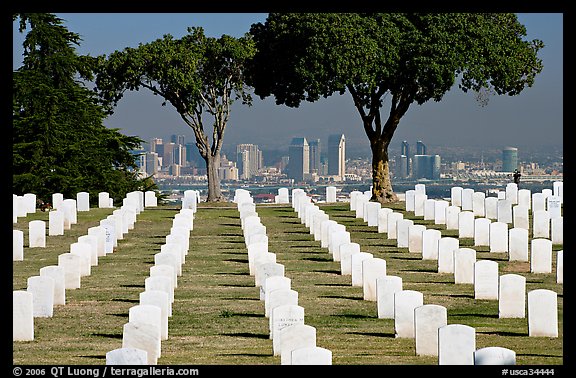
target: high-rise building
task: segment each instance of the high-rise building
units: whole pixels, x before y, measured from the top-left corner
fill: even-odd
[[[404,178],[404,179],[408,177],[409,170],[408,167],[408,158],[407,156],[402,154],[399,158],[398,161],[396,169],[398,179],[399,178]]]
[[[329,136],[328,141],[327,156],[328,154],[328,175],[337,176],[340,180],[344,180],[345,174],[345,139],[344,134],[335,134]]]
[[[406,178],[410,176],[410,167],[411,169],[410,163],[411,159],[409,146],[408,142],[404,140],[402,143],[401,148],[400,165],[400,169],[398,172],[398,176],[401,178]]]
[[[259,171],[262,167],[262,154],[257,145],[251,144],[238,144],[236,152],[236,162],[238,169],[240,179],[249,179],[258,174]]]
[[[310,158],[309,169],[311,174],[315,173],[320,175],[321,171],[321,143],[320,139],[309,140],[309,160]]]
[[[419,139],[416,144],[416,155],[426,155],[427,153],[426,145],[421,141]]]
[[[183,135],[178,135],[175,134],[171,135],[171,142],[176,144],[185,145],[185,136]]]
[[[146,174],[150,176],[154,175],[158,173],[159,166],[159,162],[158,155],[156,152],[147,152],[145,155],[145,170]]]
[[[423,179],[438,180],[440,176],[441,159],[439,155],[420,155],[416,154],[418,155],[414,155],[412,175],[413,179]]]
[[[514,147],[504,147],[502,154],[502,172],[512,172],[518,168],[518,149]]]
[[[310,163],[309,154],[309,146],[305,136],[300,138],[293,138],[289,147],[289,161],[287,169],[288,178],[292,179],[296,182],[301,182],[307,180],[309,177],[309,161]]]

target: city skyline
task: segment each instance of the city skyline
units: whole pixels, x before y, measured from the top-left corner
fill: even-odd
[[[546,45],[539,55],[545,67],[532,88],[527,88],[518,96],[493,96],[485,108],[479,104],[472,93],[465,94],[455,88],[449,91],[439,103],[429,101],[421,106],[413,105],[403,118],[390,145],[399,146],[402,140],[426,139],[428,145],[465,146],[483,145],[495,147],[516,146],[520,148],[537,145],[560,146],[563,141],[563,13],[521,13],[518,20],[527,27],[527,39],[540,38]],[[257,144],[263,149],[287,149],[293,135],[305,135],[309,140],[320,139],[329,134],[346,134],[349,151],[361,150],[369,152],[369,143],[349,94],[328,97],[315,103],[303,103],[298,109],[275,105],[273,98],[260,99],[255,96],[252,108],[234,103],[224,142],[225,146],[247,143]],[[252,24],[265,21],[267,13],[57,13],[69,30],[80,35],[82,40],[77,50],[79,54],[101,55],[152,41],[168,33],[178,38],[184,35],[188,26],[202,26],[206,35],[218,37],[223,34],[239,36],[248,31]],[[104,124],[128,135],[136,135],[147,141],[153,136],[166,138],[172,134],[183,134],[192,141],[193,134],[170,105],[162,107],[158,98],[143,90],[128,93]],[[23,36],[18,32],[14,22],[13,47],[13,69],[18,68],[21,57]]]

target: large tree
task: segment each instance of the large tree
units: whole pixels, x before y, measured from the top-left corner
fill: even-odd
[[[244,82],[244,70],[246,63],[254,54],[253,42],[249,36],[238,38],[225,35],[215,38],[205,36],[202,28],[188,28],[188,34],[178,40],[167,34],[162,39],[112,53],[103,63],[96,81],[97,89],[104,100],[114,105],[122,98],[125,91],[145,88],[164,99],[162,105],[171,104],[183,120],[194,132],[197,147],[206,164],[208,181],[208,189],[207,202],[225,201],[221,193],[218,171],[225,130],[230,116],[231,105],[236,100],[240,100],[245,104],[251,104],[251,99]],[[212,119],[211,134],[205,130],[204,115]]]
[[[250,32],[254,38],[257,50],[250,73],[248,83],[254,87],[255,94],[263,98],[273,95],[277,103],[297,108],[303,100],[313,102],[322,97],[349,92],[360,117],[372,151],[372,201],[383,203],[396,201],[389,173],[388,147],[401,119],[414,103],[421,105],[430,100],[439,101],[457,83],[462,91],[474,90],[484,100],[491,94],[517,95],[525,88],[533,85],[535,76],[542,70],[542,63],[537,54],[544,44],[538,40],[525,40],[526,30],[514,14],[497,13],[451,14],[372,14],[345,13],[341,14],[273,14],[269,15],[265,22],[252,25]],[[381,114],[382,107],[387,107],[387,113]]]
[[[78,35],[67,30],[61,19],[51,14],[34,13],[14,15],[13,20],[19,23],[20,32],[27,31],[23,44],[23,64],[13,74],[13,121],[12,125],[13,181],[14,194],[35,193],[42,201],[51,202],[51,194],[58,192],[67,197],[75,197],[78,192],[87,190],[95,200],[99,191],[108,191],[113,198],[121,199],[130,191],[142,189],[155,189],[155,185],[149,180],[142,180],[138,175],[135,157],[131,151],[139,146],[142,140],[119,133],[117,129],[106,128],[102,123],[107,114],[92,90],[86,88],[85,82],[93,78],[93,70],[97,60],[92,57],[78,55],[75,50],[81,40]]]

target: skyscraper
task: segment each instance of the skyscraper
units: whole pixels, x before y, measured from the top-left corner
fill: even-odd
[[[427,153],[426,145],[421,141],[419,139],[416,144],[416,155],[426,155]]]
[[[237,144],[236,163],[238,168],[238,172],[239,178],[244,179],[249,179],[256,175],[259,171],[261,167],[262,154],[257,145],[251,144]]]
[[[514,147],[504,147],[502,155],[502,172],[512,172],[518,168],[518,149]]]
[[[404,140],[401,145],[400,168],[398,172],[398,176],[402,178],[406,178],[410,176],[410,159],[411,161],[409,146],[408,142]]]
[[[316,139],[309,141],[309,160],[310,158],[309,168],[310,174],[315,173],[321,175],[321,143],[320,139]]]
[[[289,147],[289,161],[287,169],[288,178],[292,179],[296,182],[301,182],[307,180],[309,176],[309,164],[310,160],[309,155],[309,146],[305,137],[300,138],[293,138]]]
[[[343,180],[345,176],[345,139],[344,134],[335,134],[329,136],[328,141],[328,175],[337,176],[341,180]]]
[[[418,179],[423,178],[433,180],[438,180],[440,177],[441,159],[439,155],[418,155],[418,154],[414,156],[413,165],[413,178]]]

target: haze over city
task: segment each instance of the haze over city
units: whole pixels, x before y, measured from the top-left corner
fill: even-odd
[[[509,145],[521,148],[559,146],[563,144],[563,13],[520,13],[517,18],[527,29],[526,39],[541,39],[545,46],[539,54],[544,67],[532,88],[527,88],[518,96],[492,96],[487,106],[481,106],[472,93],[465,94],[456,87],[446,94],[441,102],[428,102],[421,106],[413,105],[401,121],[392,142],[396,147],[403,140],[424,140],[428,145],[501,147]],[[326,141],[329,134],[345,133],[347,149],[368,149],[368,140],[362,128],[359,115],[353,105],[350,94],[346,93],[311,103],[304,102],[298,109],[275,104],[272,96],[263,100],[253,95],[253,107],[234,104],[224,140],[225,149],[241,143],[254,143],[265,149],[286,149],[293,137],[319,138]],[[266,21],[267,13],[56,13],[64,22],[69,31],[79,34],[82,40],[77,50],[78,54],[97,56],[156,40],[166,34],[179,38],[186,34],[187,27],[202,26],[207,36],[217,37],[226,34],[238,37],[249,31],[251,24]],[[124,134],[138,136],[147,141],[154,137],[169,138],[171,134],[185,135],[190,142],[194,136],[171,105],[161,106],[162,100],[147,90],[127,93],[115,109],[115,113],[104,122],[106,126],[119,129]],[[13,68],[17,69],[21,63],[23,34],[18,32],[18,24],[13,24]]]

